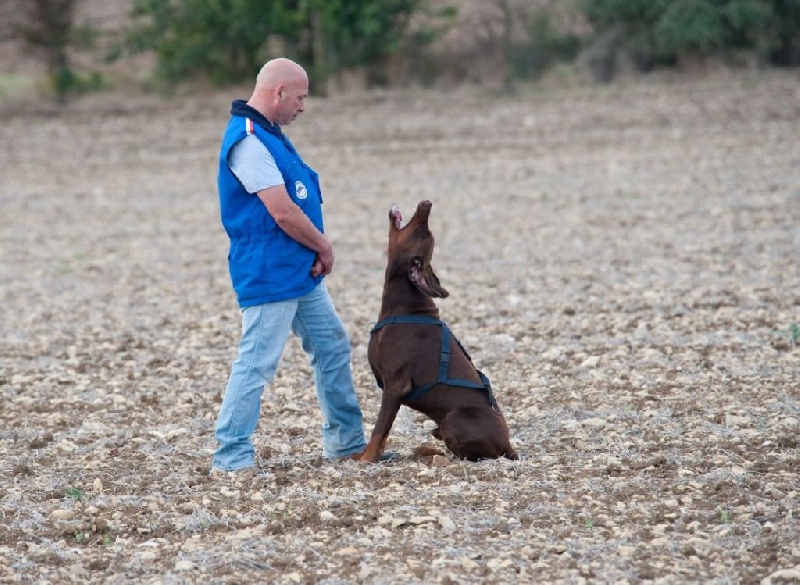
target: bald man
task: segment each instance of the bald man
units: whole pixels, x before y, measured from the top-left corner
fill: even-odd
[[[250,100],[233,102],[219,157],[218,185],[222,223],[231,243],[228,256],[230,277],[242,312],[242,334],[215,427],[218,444],[211,468],[225,473],[256,467],[252,435],[256,428],[264,386],[272,381],[290,332],[298,336],[313,368],[316,393],[322,416],[322,455],[328,459],[358,458],[365,447],[361,410],[353,387],[349,337],[335,309],[323,279],[334,267],[334,253],[330,242],[324,234],[321,191],[317,173],[304,162],[282,130],[303,112],[308,91],[308,76],[302,67],[289,59],[281,58],[267,62],[260,71]]]

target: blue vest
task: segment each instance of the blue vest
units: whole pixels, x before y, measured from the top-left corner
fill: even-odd
[[[291,238],[280,228],[258,196],[247,192],[229,168],[227,161],[232,148],[249,134],[253,134],[267,147],[283,177],[288,194],[319,230],[323,232],[322,197],[317,173],[306,164],[280,129],[243,101],[237,100],[232,103],[231,117],[223,137],[218,166],[218,187],[222,223],[230,241],[228,260],[231,279],[240,308],[300,297],[312,291],[322,280],[322,276],[312,277],[310,271],[316,257],[315,252]]]

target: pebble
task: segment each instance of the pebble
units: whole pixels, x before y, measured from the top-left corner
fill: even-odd
[[[596,429],[600,429],[605,427],[607,423],[605,419],[599,418],[588,418],[582,421],[581,422],[581,426]]]
[[[597,368],[599,364],[600,358],[599,356],[590,356],[583,361],[580,365],[581,368]]]
[[[726,413],[725,418],[725,426],[729,428],[733,427],[737,427],[748,426],[750,421],[748,417],[735,415],[730,413]]]
[[[563,352],[561,348],[557,347],[552,347],[541,354],[541,357],[547,360],[552,361],[559,361],[563,356]]]
[[[794,567],[796,568],[783,569],[775,571],[762,581],[762,585],[770,585],[773,580],[781,580],[781,582],[791,583],[800,582],[800,567]]]
[[[63,452],[68,453],[74,452],[78,448],[75,444],[65,439],[56,444],[55,447]]]
[[[55,509],[51,514],[52,517],[58,520],[69,520],[74,519],[75,515],[74,511],[65,509]]]
[[[350,546],[338,550],[335,554],[340,556],[355,555],[361,553],[360,549]]]
[[[441,468],[446,467],[450,465],[450,460],[446,456],[438,455],[434,455],[432,459],[432,466]]]

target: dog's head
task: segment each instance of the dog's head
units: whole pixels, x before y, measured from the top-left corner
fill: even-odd
[[[448,291],[442,287],[431,265],[435,239],[428,226],[428,220],[433,202],[425,200],[418,203],[414,214],[407,224],[403,224],[402,218],[399,208],[395,206],[389,212],[390,224],[388,254],[387,277],[403,275],[423,293],[429,297],[442,298],[449,296]]]

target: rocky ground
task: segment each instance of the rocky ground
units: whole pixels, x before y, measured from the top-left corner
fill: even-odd
[[[429,463],[411,457],[431,427],[415,414],[403,410],[390,438],[401,459],[372,466],[324,461],[310,368],[296,340],[289,342],[279,374],[265,394],[256,442],[262,470],[253,480],[209,478],[213,425],[241,326],[226,270],[226,241],[218,220],[215,169],[218,143],[233,93],[175,98],[95,96],[62,109],[35,103],[1,111],[2,230],[0,236],[0,582],[383,583],[644,582],[779,583],[800,581],[800,270],[800,87],[795,74],[754,73],[690,81],[655,79],[606,87],[530,88],[505,97],[479,91],[375,94],[314,100],[288,134],[323,178],[328,232],[338,254],[328,285],[352,337],[354,374],[369,433],[380,399],[365,358],[368,333],[379,307],[390,206],[399,204],[407,216],[421,198],[434,201],[431,224],[438,241],[433,263],[451,297],[438,303],[443,317],[491,379],[523,460],[470,463],[444,458]]]

